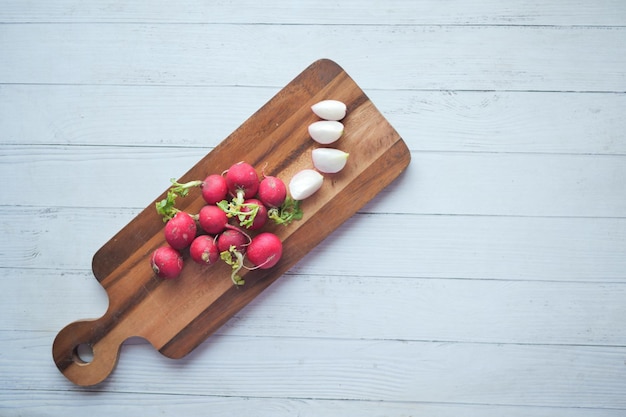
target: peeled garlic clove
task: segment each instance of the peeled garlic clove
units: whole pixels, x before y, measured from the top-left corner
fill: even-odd
[[[336,141],[340,138],[343,133],[344,127],[341,122],[335,121],[324,120],[315,122],[309,125],[308,131],[312,139],[321,144],[330,144]]]
[[[316,169],[324,173],[336,173],[342,170],[346,165],[349,154],[338,149],[332,148],[317,148],[312,151],[312,156],[313,164]]]
[[[295,174],[290,181],[289,186],[289,190],[292,198],[296,200],[302,200],[310,196],[322,187],[323,180],[323,176],[318,172],[312,169],[305,169]]]
[[[319,117],[326,120],[337,121],[345,118],[347,106],[342,102],[337,100],[323,100],[311,106],[312,111]]]

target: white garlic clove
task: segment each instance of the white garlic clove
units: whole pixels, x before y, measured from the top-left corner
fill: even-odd
[[[308,198],[321,188],[323,181],[323,176],[318,172],[312,169],[305,169],[295,174],[291,179],[289,185],[289,190],[292,198],[296,200],[302,200]]]
[[[311,106],[312,111],[319,117],[326,120],[337,121],[342,119],[345,117],[347,108],[343,102],[336,100],[323,100]]]
[[[318,171],[325,173],[336,173],[342,170],[346,165],[349,154],[341,150],[333,148],[317,148],[312,151],[312,156],[313,164]]]
[[[332,121],[324,120],[315,122],[309,125],[308,131],[312,139],[321,144],[330,144],[336,141],[341,137],[343,133],[344,127],[342,123],[337,121]]]

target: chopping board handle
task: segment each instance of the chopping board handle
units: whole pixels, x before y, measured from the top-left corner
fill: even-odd
[[[70,323],[58,333],[53,344],[53,355],[56,366],[66,378],[78,385],[89,386],[97,384],[105,379],[114,369],[118,360],[121,345],[127,337],[122,337],[107,329],[110,320],[105,317],[95,320],[83,320]],[[93,357],[85,358],[81,350],[90,348],[93,353]]]

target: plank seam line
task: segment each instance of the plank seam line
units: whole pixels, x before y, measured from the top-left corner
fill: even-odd
[[[566,215],[536,215],[514,214],[492,214],[470,213],[444,213],[426,212],[422,213],[402,212],[379,212],[359,211],[353,216],[365,216],[369,217],[380,216],[431,217],[455,217],[459,218],[463,217],[472,218],[507,218],[530,219],[570,219],[574,220],[578,219],[585,220],[625,220],[626,216]],[[147,207],[117,206],[42,206],[20,204],[0,204],[0,209],[30,209],[47,213],[52,213],[58,210],[118,210],[122,211],[139,212]]]
[[[126,143],[122,144],[75,143],[60,143],[48,142],[36,143],[0,142],[0,147],[13,148],[85,148],[92,148],[115,149],[119,148],[128,149],[138,149],[160,151],[164,149],[196,150],[207,152],[213,150],[216,146],[187,145],[183,144],[179,145],[173,144],[130,144]],[[582,156],[615,157],[625,157],[626,153],[619,152],[613,153],[587,152],[559,152],[537,151],[505,151],[473,150],[420,149],[410,149],[411,154],[441,154],[448,155],[452,154],[483,155],[518,155],[537,156],[541,155],[554,156],[571,156],[575,157]]]
[[[249,335],[223,334],[223,328],[214,333],[222,338],[242,339],[275,340],[309,340],[330,341],[353,342],[395,342],[400,343],[423,344],[460,345],[503,346],[517,346],[541,348],[566,347],[577,348],[602,349],[626,349],[626,345],[617,344],[553,343],[508,342],[502,341],[475,341],[461,340],[427,339],[387,338],[350,337],[314,336],[280,335]],[[0,333],[29,333],[40,334],[57,333],[57,331],[41,329],[4,329],[0,328]],[[144,345],[154,348],[149,341],[139,338],[140,343],[132,343],[135,345]],[[204,340],[199,347],[206,343]]]
[[[422,213],[400,212],[377,212],[359,211],[353,216],[362,216],[373,217],[377,216],[430,217],[453,217],[460,218],[464,217],[471,218],[507,218],[530,219],[545,219],[600,220],[625,220],[626,216],[566,215],[536,215],[514,214],[492,214],[470,213],[440,213],[428,212]],[[0,204],[0,209],[30,209],[47,213],[51,213],[57,210],[118,210],[122,211],[139,212],[147,207],[115,206],[43,206],[12,204]]]
[[[308,277],[313,278],[322,277],[331,279],[336,278],[383,279],[395,280],[450,281],[469,281],[492,282],[520,283],[535,284],[550,283],[568,285],[612,285],[617,286],[626,285],[626,281],[606,280],[565,280],[547,279],[509,278],[484,278],[449,276],[404,276],[382,275],[337,275],[329,273],[321,273],[297,272],[289,271],[282,275],[287,279],[287,277]],[[57,272],[63,276],[68,274],[93,275],[91,269],[77,267],[49,268],[34,266],[12,266],[0,265],[0,271],[26,271]]]
[[[506,22],[498,23],[439,23],[435,22],[429,23],[355,23],[339,22],[335,23],[309,22],[231,22],[187,21],[182,20],[176,21],[138,20],[85,20],[75,21],[67,20],[47,21],[25,20],[0,20],[0,25],[39,25],[43,26],[66,25],[91,25],[150,26],[244,26],[309,27],[348,27],[413,28],[427,28],[431,27],[444,28],[517,28],[540,29],[554,29],[558,30],[569,29],[610,30],[620,30],[626,28],[626,25],[606,24],[559,24],[539,23],[535,24]]]
[[[0,87],[5,86],[38,86],[81,87],[135,87],[158,88],[247,88],[279,90],[283,86],[273,85],[235,84],[193,84],[149,83],[84,83],[78,82],[74,83],[62,82],[4,82],[0,81]],[[569,94],[606,94],[621,95],[626,94],[626,90],[621,90],[609,89],[605,90],[545,89],[474,89],[452,88],[376,88],[374,87],[370,88],[365,85],[362,87],[364,91],[387,91],[410,92],[437,92],[448,93],[452,92],[471,93],[527,93],[531,94],[540,93]]]
[[[56,393],[65,393],[69,392],[80,393],[100,393],[133,394],[174,397],[216,398],[233,399],[254,399],[265,400],[269,399],[284,400],[309,401],[330,402],[342,401],[360,403],[401,404],[443,405],[447,406],[456,405],[466,407],[482,407],[486,406],[496,408],[508,408],[537,409],[566,410],[596,410],[619,411],[626,410],[626,408],[616,407],[567,406],[532,404],[498,403],[470,402],[423,401],[372,399],[363,398],[325,397],[285,396],[244,395],[224,394],[209,394],[181,392],[143,391],[131,390],[82,388],[56,389],[49,388],[33,389],[8,387],[6,390],[10,392],[16,392],[33,393],[33,391]]]

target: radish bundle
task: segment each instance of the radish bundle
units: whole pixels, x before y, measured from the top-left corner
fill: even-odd
[[[238,274],[241,268],[254,269],[266,269],[275,265],[282,255],[282,241],[273,233],[262,230],[267,221],[285,225],[302,218],[303,214],[299,206],[300,202],[288,195],[285,183],[277,176],[264,176],[260,180],[254,167],[243,161],[233,165],[222,174],[210,174],[204,179],[181,183],[174,180],[164,199],[156,203],[156,210],[165,223],[164,234],[167,245],[156,248],[151,259],[151,266],[156,275],[165,279],[176,279],[182,271],[185,255],[200,265],[209,266],[221,260],[232,267],[231,279],[235,285],[243,285],[244,281]],[[207,203],[195,214],[179,210],[176,206],[177,197],[186,197],[194,187],[200,187],[203,199]],[[252,249],[248,258],[245,252]],[[259,232],[256,237],[249,234]],[[247,260],[252,266],[243,264]]]
[[[262,230],[268,220],[285,225],[302,218],[303,214],[299,206],[300,201],[310,197],[322,187],[325,174],[336,174],[345,167],[349,154],[336,148],[321,147],[312,150],[312,167],[304,169],[293,175],[287,187],[279,177],[264,175],[260,180],[254,167],[245,161],[235,163],[222,174],[210,173],[205,179],[181,183],[174,180],[164,199],[156,203],[156,210],[166,224],[164,230],[167,245],[156,249],[151,259],[151,267],[157,275],[168,280],[179,277],[183,267],[183,253],[188,250],[190,258],[198,264],[209,266],[221,260],[232,267],[231,279],[235,285],[243,285],[244,281],[238,274],[241,269],[268,269],[275,265],[282,255],[282,242],[275,234]],[[311,123],[308,128],[311,138],[319,144],[328,145],[337,141],[344,134],[344,126],[340,121],[346,116],[346,105],[338,100],[323,100],[310,107],[321,120]],[[205,204],[197,214],[186,213],[176,208],[176,199],[187,195],[193,187],[200,187]],[[247,259],[252,266],[243,265]],[[258,232],[257,236],[251,236],[250,232]]]

